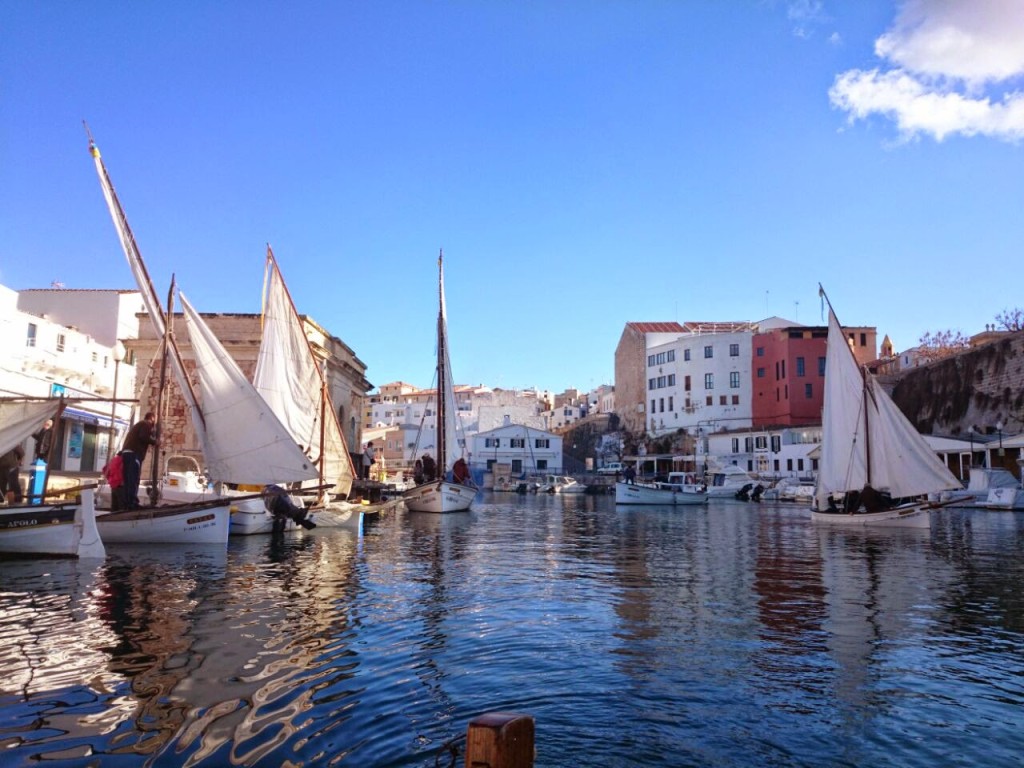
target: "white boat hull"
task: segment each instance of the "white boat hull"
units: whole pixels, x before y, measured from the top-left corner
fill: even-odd
[[[935,507],[931,502],[920,504],[907,504],[875,512],[822,512],[812,509],[812,521],[826,524],[850,527],[888,527],[929,528],[931,524],[931,510]]]
[[[106,543],[207,544],[226,544],[228,535],[231,504],[223,500],[216,500],[207,503],[150,507],[134,510],[111,512],[99,515],[96,520],[102,539]]]
[[[476,494],[476,488],[445,481],[433,481],[415,487],[403,493],[403,499],[408,510],[412,512],[447,513],[468,511]]]
[[[1019,488],[994,488],[989,491],[985,501],[976,505],[984,509],[1007,511],[1018,510],[1024,509],[1024,492]]]
[[[93,490],[83,490],[80,504],[73,503],[53,505],[22,505],[0,509],[0,553],[14,555],[30,555],[90,558],[101,558],[105,556],[105,549],[96,526]]]
[[[615,503],[625,505],[666,505],[677,506],[706,504],[709,498],[708,493],[694,490],[687,490],[672,486],[660,486],[645,484],[632,484],[625,482],[616,482]]]

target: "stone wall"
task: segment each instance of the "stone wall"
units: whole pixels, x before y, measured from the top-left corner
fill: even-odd
[[[1024,332],[1018,332],[954,356],[903,373],[892,388],[893,400],[922,433],[966,438],[970,427],[981,433],[993,434],[998,420],[1003,424],[1003,434],[1017,434],[1024,431]]]

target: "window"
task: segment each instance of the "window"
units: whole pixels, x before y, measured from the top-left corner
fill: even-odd
[[[659,376],[657,379],[657,384],[658,388],[664,388],[666,385],[666,377],[664,376]]]
[[[704,377],[705,385],[705,390],[714,389],[714,373],[706,373]]]
[[[805,376],[805,357],[797,357],[796,362],[796,374],[799,378]]]
[[[651,401],[650,408],[650,412],[655,414],[656,410],[656,402],[653,398]]]
[[[772,435],[771,438],[771,450],[776,453],[781,451],[781,435]]]
[[[734,343],[729,345],[729,353],[731,357],[739,357],[739,343]]]
[[[866,333],[861,332],[860,337],[860,346],[862,347],[866,347]]]
[[[684,390],[688,392],[691,391],[691,376],[687,374],[684,378]]]
[[[684,349],[684,361],[690,361],[691,358],[690,349],[686,348],[688,349]]]
[[[704,358],[706,359],[713,358],[713,346],[708,345],[704,347]]]
[[[36,323],[28,323],[27,331],[26,344],[27,347],[36,347],[37,327]]]
[[[91,354],[91,361],[94,363],[98,362],[98,356],[97,352],[93,351]]]
[[[726,406],[727,404],[728,397],[725,395],[721,395],[720,398],[720,403],[718,403],[722,406]]]
[[[546,449],[550,447],[550,440],[546,438],[536,438],[535,441],[535,448],[542,448]]]
[[[675,350],[669,350],[666,354],[667,362],[674,362],[675,360]]]
[[[548,467],[548,463],[546,459],[538,459],[536,463],[538,470],[546,470]]]
[[[511,459],[511,472],[516,475],[520,474],[523,470],[523,463],[521,459]]]
[[[786,460],[786,463],[787,471],[792,472],[793,470],[793,460],[794,459],[790,458]]]
[[[735,437],[731,439],[732,451],[733,454],[739,453],[739,438]]]
[[[818,372],[819,376],[824,376],[825,372],[826,357],[818,357]]]
[[[656,380],[654,378],[650,378],[648,382],[648,389],[651,390],[655,389],[655,384]]]
[[[648,367],[651,367],[655,365],[655,356],[653,355],[649,355],[648,358],[647,363]]]
[[[659,412],[664,412],[665,401],[664,398],[659,398]]]
[[[752,437],[744,437],[744,451],[749,454],[753,448],[753,441]]]
[[[510,448],[525,448],[525,438],[510,438]]]
[[[673,411],[673,404],[674,400],[673,396],[669,396],[668,401],[668,408],[670,412]]]
[[[740,373],[735,371],[730,373],[730,388],[740,388]]]
[[[765,353],[765,348],[763,347],[758,347],[756,350],[756,356],[759,357],[763,357]]]
[[[805,399],[813,399],[813,385],[810,383],[805,383]]]
[[[804,470],[804,459],[800,457],[797,461],[797,468],[800,473]]]
[[[764,435],[760,435],[755,437],[755,449],[760,450],[766,450],[768,447],[768,437]]]
[[[766,374],[766,369],[762,367],[758,367],[760,368],[757,368],[757,377],[760,378],[764,378]]]
[[[735,405],[739,405],[740,403],[740,397],[737,395],[733,395],[732,398],[732,404]]]
[[[708,406],[712,406],[713,404],[713,396],[709,395],[707,396],[706,397],[706,405]]]
[[[57,336],[56,347],[56,352],[64,352],[66,345],[66,335],[60,332]]]
[[[496,448],[500,447],[500,438],[485,438],[485,448]]]
[[[672,387],[676,385],[676,378],[675,374],[669,374],[667,378],[667,386]]]

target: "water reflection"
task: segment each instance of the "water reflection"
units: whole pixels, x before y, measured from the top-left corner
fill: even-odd
[[[1024,750],[1018,715],[1024,702],[1024,595],[1024,514],[942,511],[933,530],[844,531],[810,525],[807,513],[792,507],[730,503],[694,509],[618,508],[602,497],[482,498],[471,513],[445,516],[401,514],[369,523],[361,536],[340,528],[286,536],[232,539],[227,549],[116,548],[100,566],[58,560],[0,564],[0,743],[6,767],[52,760],[67,765],[432,765],[438,747],[463,733],[467,719],[488,710],[528,711],[538,719],[538,766],[593,766],[762,765],[1014,765]]]

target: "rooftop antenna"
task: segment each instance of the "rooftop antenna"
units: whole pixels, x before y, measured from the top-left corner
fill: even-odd
[[[767,289],[765,292],[765,317],[767,318],[769,315],[769,306],[768,302],[769,292]]]
[[[795,321],[799,323],[799,300],[795,300],[797,301],[794,301],[795,309]]]

